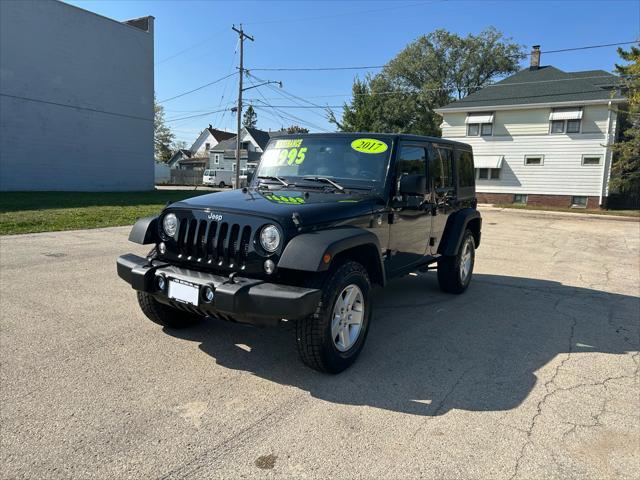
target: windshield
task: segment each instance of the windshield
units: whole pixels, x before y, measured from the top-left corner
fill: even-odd
[[[387,139],[337,136],[338,137],[307,137],[271,140],[261,158],[256,177],[319,177],[335,179],[344,184],[365,182],[370,185],[383,183],[391,150],[391,141]]]

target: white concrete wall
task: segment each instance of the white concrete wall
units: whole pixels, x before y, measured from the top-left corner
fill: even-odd
[[[493,136],[466,136],[465,113],[446,113],[442,125],[443,137],[467,143],[473,147],[474,155],[503,155],[504,159],[499,180],[486,180],[476,179],[477,192],[494,193],[551,194],[558,195],[600,196],[606,189],[607,150],[605,146],[607,139],[608,108],[606,104],[583,106],[582,134],[549,134],[549,108],[495,111]],[[582,165],[582,155],[598,155],[602,157],[601,164],[597,166]],[[544,162],[542,166],[525,165],[525,155],[544,155]]]
[[[73,191],[152,190],[154,183],[153,119],[153,30],[148,32],[57,1],[48,0],[0,1],[0,190],[64,190]]]

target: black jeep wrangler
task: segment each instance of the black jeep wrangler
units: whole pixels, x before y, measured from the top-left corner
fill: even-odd
[[[159,216],[140,219],[133,228],[128,239],[134,243],[155,245],[146,258],[127,253],[117,259],[118,274],[136,290],[141,309],[153,322],[174,328],[185,327],[208,316],[257,325],[275,325],[283,321],[294,322],[298,351],[305,364],[319,371],[337,373],[351,365],[363,347],[371,319],[372,284],[383,286],[391,279],[437,265],[438,282],[444,292],[463,293],[471,281],[475,251],[481,239],[481,217],[476,208],[473,156],[469,145],[434,138],[408,135],[339,133],[278,136],[270,140],[249,188],[204,195],[168,205]]]

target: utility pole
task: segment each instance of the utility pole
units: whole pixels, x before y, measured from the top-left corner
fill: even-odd
[[[237,103],[237,134],[236,157],[236,173],[235,177],[236,181],[236,188],[240,188],[240,175],[241,153],[241,120],[243,104],[242,96],[243,92],[243,77],[244,73],[243,60],[243,43],[245,38],[254,41],[254,38],[244,33],[242,25],[241,23],[238,30],[235,25],[231,28],[239,34],[240,49],[239,72],[238,105]]]

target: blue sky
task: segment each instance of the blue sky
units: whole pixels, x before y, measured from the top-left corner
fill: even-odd
[[[245,42],[245,66],[249,68],[272,67],[309,67],[382,65],[391,59],[409,43],[421,35],[442,28],[463,35],[479,32],[489,26],[494,26],[529,50],[532,44],[540,44],[543,51],[640,39],[640,0],[572,1],[499,1],[445,0],[401,1],[188,1],[69,0],[74,5],[119,20],[151,15],[155,17],[155,87],[158,100],[162,100],[215,80],[235,70],[237,37],[230,27],[241,22],[256,42]],[[282,80],[285,91],[321,105],[340,105],[348,99],[354,76],[364,76],[365,71],[296,72],[259,72],[254,75],[266,80]],[[236,99],[237,75],[227,80],[164,104],[168,120],[220,109]],[[617,59],[615,47],[542,55],[542,64],[550,64],[567,71],[598,69],[611,70]],[[217,128],[234,130],[235,122],[232,112],[222,112],[195,118],[168,122],[177,137],[190,143],[201,129],[211,123]],[[284,112],[320,128],[333,130],[321,110],[282,108]],[[272,110],[258,110],[258,128],[277,129],[299,121],[280,117]],[[245,92],[246,98],[264,100],[273,105],[293,105],[267,86]]]

